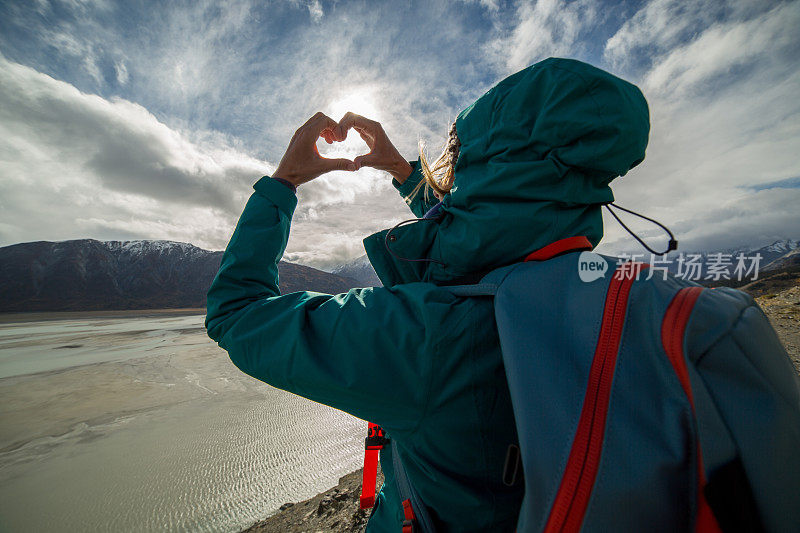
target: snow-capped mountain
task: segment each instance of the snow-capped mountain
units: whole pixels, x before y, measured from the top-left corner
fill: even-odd
[[[770,272],[780,270],[800,268],[800,246],[788,252],[782,256],[774,260],[767,265],[763,270]]]
[[[331,271],[332,274],[352,279],[358,282],[360,286],[367,287],[380,287],[382,284],[369,261],[366,254],[353,260],[335,267]]]
[[[782,255],[800,248],[800,242],[790,239],[783,240],[778,240],[769,245],[763,247],[756,250],[762,251],[768,253],[777,253]]]
[[[206,293],[219,267],[223,252],[208,251],[187,243],[162,240],[104,241],[81,239],[55,242],[41,241],[13,245],[0,248],[0,312],[23,311],[98,310],[204,307]],[[279,265],[280,287],[283,293],[304,290],[332,293],[344,292],[356,285],[353,281],[309,267],[281,261]]]
[[[108,249],[113,252],[136,254],[154,253],[167,254],[177,251],[184,254],[193,255],[200,255],[210,253],[214,253],[200,248],[189,243],[165,240],[133,240],[129,241],[99,241]],[[61,241],[64,242],[73,242],[71,241]]]
[[[792,239],[782,239],[765,246],[758,248],[752,249],[745,253],[752,255],[757,253],[762,256],[761,264],[763,269],[768,271],[775,269],[775,262],[786,255],[796,250],[800,249],[800,242]]]

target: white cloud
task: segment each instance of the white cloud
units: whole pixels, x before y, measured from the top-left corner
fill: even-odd
[[[499,13],[500,9],[500,4],[499,0],[458,0],[465,4],[477,4],[484,8],[489,14],[495,15]]]
[[[318,22],[323,18],[324,12],[322,6],[318,0],[314,0],[308,3],[308,9],[311,17],[314,22]]]
[[[619,29],[605,44],[604,57],[610,64],[619,69],[637,60],[642,60],[642,55],[658,54],[679,45],[694,33],[707,27],[724,13],[727,2],[723,0],[708,0],[700,2],[687,2],[683,0],[652,0],[644,4],[630,19],[625,21]]]
[[[794,29],[800,21],[800,3],[794,2],[757,14],[746,20],[721,20],[700,32],[689,42],[654,55],[651,68],[643,73],[640,84],[649,100],[652,125],[647,157],[642,165],[614,183],[614,190],[621,204],[635,209],[644,208],[647,214],[673,226],[686,249],[698,249],[763,245],[767,240],[795,236],[800,226],[796,207],[800,190],[781,188],[753,192],[754,186],[800,175],[800,99],[800,71],[795,68],[794,52],[800,47],[800,38]],[[631,241],[612,219],[608,219],[605,245],[611,249],[630,248]],[[652,236],[662,233],[646,223],[634,220],[633,224]]]
[[[79,92],[76,88],[0,56],[0,172],[2,176],[4,228],[0,238],[4,244],[20,241],[77,238],[100,234],[188,240],[197,244],[218,247],[230,232],[219,228],[230,227],[257,177],[270,172],[274,167],[221,144],[192,141],[188,135],[167,127],[141,106],[121,99],[108,100]]]
[[[303,8],[307,9],[310,16],[311,21],[318,24],[322,19],[324,15],[324,11],[320,0],[290,0],[290,4],[296,8]]]
[[[717,76],[730,74],[734,69],[761,61],[774,62],[776,58],[787,53],[787,49],[798,42],[797,29],[800,24],[800,4],[794,3],[783,5],[750,20],[712,25],[689,44],[674,48],[649,71],[642,82],[646,91],[668,94],[673,98],[681,98],[686,91]]]
[[[111,7],[107,0],[53,0],[53,3],[60,3],[67,7],[80,12],[87,12],[95,10],[109,10]]]
[[[79,62],[83,71],[93,79],[96,85],[103,84],[103,78],[98,65],[98,59],[91,44],[85,42],[69,32],[61,31],[46,30],[43,35],[43,39],[60,54],[69,58],[74,61]]]
[[[694,202],[694,211],[677,204],[678,215],[671,214],[667,208],[646,213],[669,225],[679,242],[679,251],[713,251],[762,246],[781,239],[790,238],[797,239],[800,234],[800,211],[796,207],[800,201],[800,189],[772,189],[755,192],[740,189],[737,195],[731,192],[713,203],[707,202],[703,205]],[[613,254],[623,252],[646,252],[605,212],[604,221],[607,236],[598,248],[601,253]],[[666,250],[666,235],[664,231],[647,222],[622,214],[623,221],[656,250]],[[630,203],[624,204],[635,208],[635,204]]]
[[[486,50],[497,64],[502,65],[505,72],[510,73],[517,71],[539,60],[552,56],[576,56],[580,38],[585,30],[590,29],[597,19],[598,7],[597,3],[591,0],[577,0],[567,3],[556,0],[538,0],[534,2],[523,1],[517,2],[512,28],[500,28],[501,35],[487,44]]]
[[[13,201],[1,201],[0,241],[3,245],[21,241],[92,237],[104,239],[157,238],[184,241],[212,249],[224,248],[254,182],[262,175],[271,173],[275,166],[232,148],[223,134],[211,132],[199,133],[180,132],[167,126],[138,104],[119,99],[108,100],[79,92],[75,87],[0,57],[0,173],[3,177],[0,196]],[[332,172],[299,189],[300,204],[286,258],[329,267],[363,253],[362,237],[405,215],[408,210],[389,184],[390,179],[385,173],[366,168],[356,173]],[[352,158],[369,150],[354,131],[346,143],[327,146],[320,140],[322,156]],[[29,213],[47,213],[31,221]]]
[[[117,80],[119,84],[124,85],[128,82],[129,78],[129,74],[126,65],[124,61],[120,60],[115,63],[114,66]]]

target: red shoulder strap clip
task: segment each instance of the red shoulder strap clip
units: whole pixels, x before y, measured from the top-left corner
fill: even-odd
[[[415,525],[416,523],[416,519],[410,499],[407,499],[402,502],[404,514],[404,521],[402,524],[402,533],[416,533]]]
[[[360,498],[360,508],[364,509],[373,508],[375,500],[375,493],[377,477],[377,468],[380,451],[388,441],[383,430],[379,425],[370,422],[368,426],[368,432],[365,441],[365,453],[362,484],[362,490]]]

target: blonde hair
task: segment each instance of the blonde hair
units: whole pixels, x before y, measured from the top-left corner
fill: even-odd
[[[409,203],[419,192],[424,186],[424,197],[427,202],[431,189],[442,196],[450,192],[455,178],[454,169],[459,153],[461,143],[457,134],[455,121],[449,129],[448,136],[443,151],[431,168],[424,150],[424,142],[420,139],[419,146],[419,152],[420,166],[424,179],[419,182],[405,200]]]

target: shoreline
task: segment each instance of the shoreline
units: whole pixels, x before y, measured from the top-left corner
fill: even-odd
[[[92,318],[130,318],[153,317],[199,315],[206,315],[206,307],[196,308],[166,308],[144,309],[116,310],[59,311],[50,311],[44,312],[40,311],[0,313],[0,324],[23,323],[29,322],[50,321]]]

